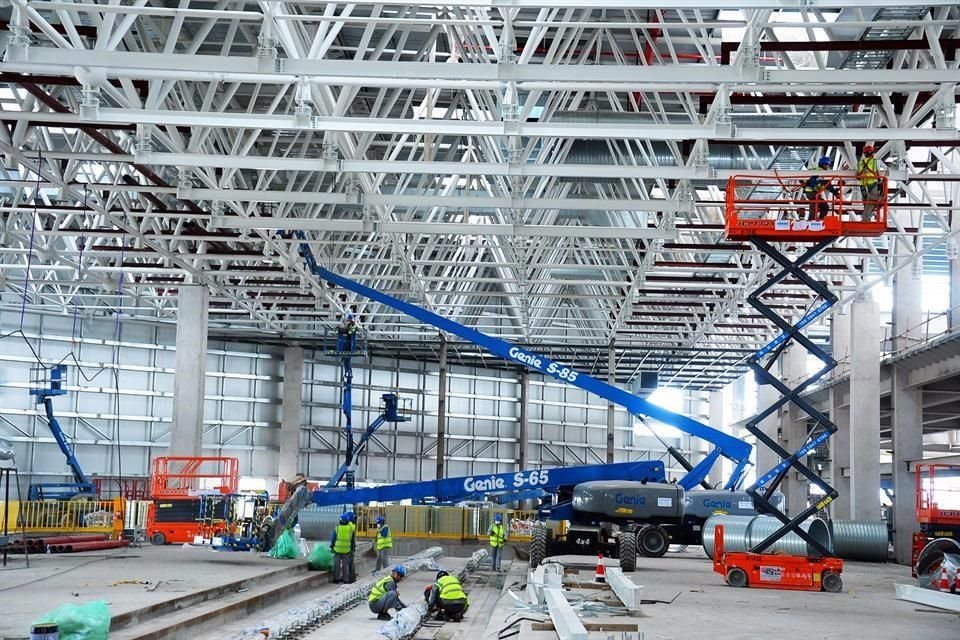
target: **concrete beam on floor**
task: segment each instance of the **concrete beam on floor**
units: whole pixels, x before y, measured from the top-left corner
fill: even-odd
[[[587,640],[588,636],[587,631],[570,604],[566,599],[562,590],[558,588],[545,588],[543,592],[550,616],[560,640]]]

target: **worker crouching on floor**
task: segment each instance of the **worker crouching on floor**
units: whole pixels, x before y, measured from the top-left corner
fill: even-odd
[[[331,541],[331,549],[334,555],[334,562],[332,579],[333,583],[351,583],[355,581],[355,576],[351,572],[352,559],[355,548],[355,525],[351,522],[348,513],[340,515],[339,523],[334,529]]]
[[[427,588],[424,593],[429,612],[435,612],[437,619],[447,619],[458,622],[462,619],[469,606],[468,598],[458,578],[451,575],[445,570],[440,570],[437,574],[435,583]]]
[[[377,559],[374,571],[375,572],[387,567],[389,560],[389,554],[392,547],[392,539],[390,529],[383,516],[378,516],[375,522],[377,529],[377,535],[375,541],[375,550],[377,555]]]
[[[406,576],[406,569],[401,565],[396,565],[390,575],[379,579],[372,588],[368,600],[368,605],[371,612],[377,614],[377,620],[390,620],[389,609],[396,609],[399,613],[405,606],[399,596],[398,584]]]

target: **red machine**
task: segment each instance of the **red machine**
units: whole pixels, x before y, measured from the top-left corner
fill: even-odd
[[[725,552],[723,525],[716,527],[714,538],[714,571],[723,575],[730,586],[791,590],[839,592],[843,589],[841,575],[843,566],[842,559],[830,557],[824,558],[743,552]]]
[[[918,463],[916,467],[916,476],[915,492],[917,520],[921,530],[913,535],[912,565],[916,571],[917,561],[923,548],[932,540],[938,538],[950,538],[960,541],[960,465],[954,465],[930,463]]]
[[[196,536],[209,536],[223,528],[228,517],[229,503],[223,496],[237,493],[239,485],[239,459],[230,457],[159,457],[154,460],[151,481],[151,503],[148,513],[146,535],[154,545],[192,543]]]
[[[805,196],[803,190],[804,181],[796,178],[764,177],[746,175],[729,177],[726,192],[726,209],[725,224],[726,238],[734,240],[746,240],[759,236],[774,242],[807,242],[844,236],[874,237],[884,234],[887,227],[888,205],[887,179],[881,176],[879,198],[875,201],[862,200],[858,179],[828,174],[821,174],[828,188],[836,189],[840,195],[830,198],[828,190],[814,200]],[[873,210],[869,220],[863,220],[865,207]],[[826,215],[820,219],[819,214],[821,209],[826,211]]]

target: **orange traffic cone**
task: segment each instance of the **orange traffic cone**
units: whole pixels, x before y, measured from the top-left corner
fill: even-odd
[[[942,592],[948,592],[950,587],[949,588],[948,574],[946,566],[941,566],[939,581],[939,590]]]
[[[951,593],[960,594],[960,571],[955,572],[955,577],[952,589],[951,588]]]
[[[595,581],[601,583],[605,583],[605,573],[604,558],[601,552],[598,556],[598,562],[595,577]]]

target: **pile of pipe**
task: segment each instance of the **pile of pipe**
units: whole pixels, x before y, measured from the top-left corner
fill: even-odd
[[[957,574],[960,569],[960,542],[950,538],[939,538],[931,541],[923,548],[918,558],[915,568],[917,579],[917,585],[922,588],[939,590],[939,581],[942,568],[947,570],[948,585],[954,585]]]
[[[838,557],[845,559],[876,562],[885,562],[888,557],[888,537],[886,523],[880,522],[811,519],[801,524],[801,528]],[[712,560],[716,525],[723,525],[725,550],[731,552],[742,552],[750,550],[780,528],[783,523],[771,516],[743,516],[713,515],[704,524],[702,542],[705,554]],[[792,530],[764,552],[803,556],[816,556],[820,553]]]
[[[25,538],[14,540],[7,551],[14,552],[24,552],[32,554],[51,553],[69,553],[113,549],[129,546],[129,540],[109,540],[108,534],[73,534],[71,535],[47,536],[40,538]]]
[[[328,622],[341,613],[364,602],[376,581],[388,574],[392,568],[382,570],[370,577],[348,585],[343,585],[330,594],[314,598],[290,608],[275,618],[266,620],[253,627],[247,628],[232,636],[230,640],[263,640],[264,636],[281,640],[288,640]],[[401,563],[408,573],[421,570],[438,570],[436,559],[444,554],[442,547],[431,547],[408,558]]]
[[[425,603],[418,603],[400,610],[392,620],[381,627],[375,636],[376,640],[402,640],[413,636],[420,628],[427,614],[427,609]],[[469,573],[477,569],[487,556],[487,549],[481,549],[474,552],[463,568],[456,574],[461,583]]]

